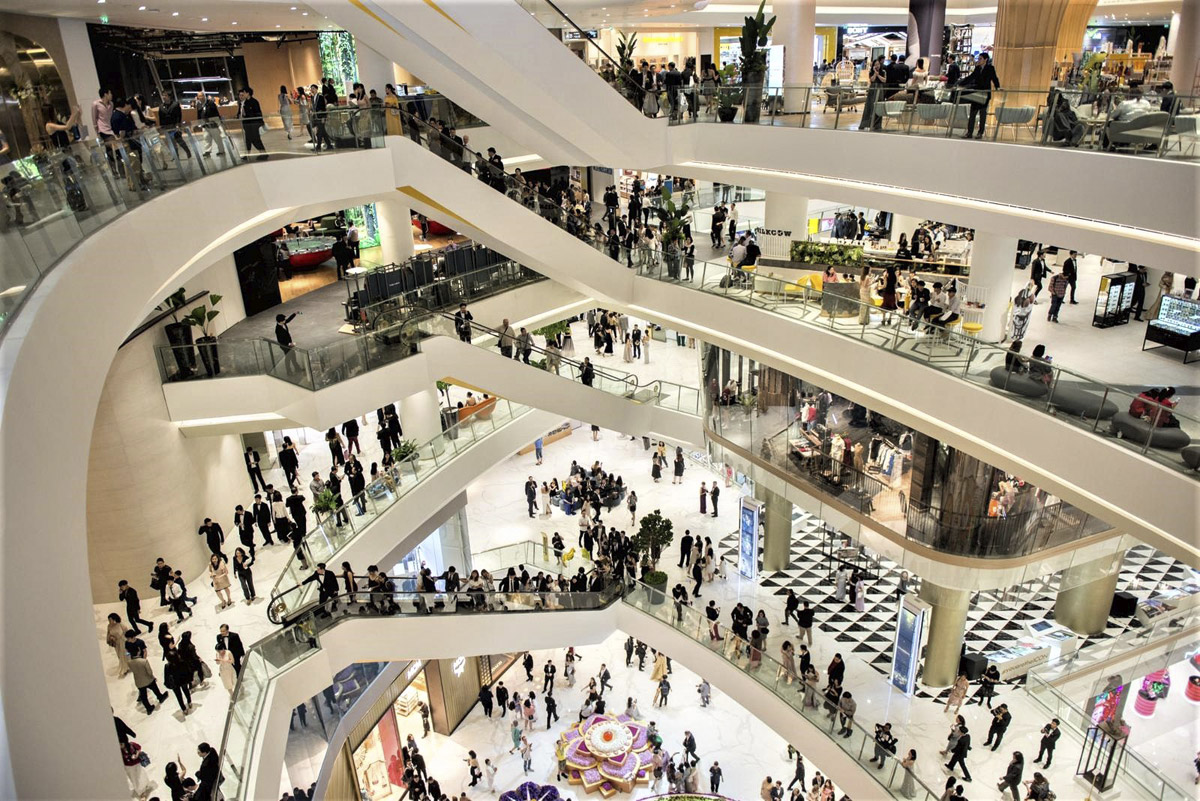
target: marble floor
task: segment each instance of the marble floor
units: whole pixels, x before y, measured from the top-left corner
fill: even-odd
[[[564,648],[533,652],[535,682],[527,682],[521,665],[515,664],[499,678],[512,692],[535,692],[540,713],[535,728],[528,736],[533,747],[532,772],[524,774],[520,754],[511,754],[510,713],[502,718],[498,708],[489,719],[477,704],[450,737],[432,733],[418,742],[431,774],[441,785],[443,792],[454,797],[463,792],[470,798],[491,797],[530,780],[558,786],[563,798],[578,801],[598,797],[556,780],[555,744],[560,734],[578,718],[588,680],[605,664],[610,671],[612,688],[604,696],[619,715],[631,697],[642,713],[641,720],[654,721],[670,754],[679,755],[685,731],[691,731],[697,742],[701,792],[709,792],[708,770],[716,760],[724,771],[720,793],[734,799],[757,799],[761,783],[768,775],[787,784],[794,774],[794,761],[788,758],[786,741],[714,686],[710,706],[702,709],[695,688],[701,679],[680,662],[672,660],[671,691],[667,707],[651,707],[655,686],[650,680],[650,660],[644,672],[625,666],[624,633],[616,631],[600,645],[578,648],[578,679],[575,687],[567,687],[561,677]],[[560,669],[554,692],[560,719],[547,728],[543,700],[541,667],[550,658]],[[481,764],[488,758],[497,768],[494,793],[486,791],[486,781],[471,789],[465,761],[468,750],[474,750]],[[665,778],[657,789],[647,785],[622,798],[641,799],[656,795],[667,790]],[[811,781],[820,766],[806,761],[806,781]],[[291,786],[300,786],[307,769],[299,769]]]
[[[487,472],[468,487],[468,516],[474,549],[491,548],[526,540],[540,541],[543,532],[561,532],[570,546],[575,542],[578,518],[567,518],[554,509],[549,518],[528,518],[520,485],[528,474],[539,482],[565,476],[572,459],[586,465],[598,459],[605,469],[621,475],[639,498],[639,513],[660,509],[674,520],[677,536],[683,528],[718,545],[736,530],[738,491],[728,486],[721,500],[719,517],[700,514],[697,501],[700,481],[711,482],[716,474],[690,460],[681,484],[672,484],[669,476],[655,484],[650,478],[650,454],[643,450],[641,439],[603,429],[599,441],[592,441],[586,429],[578,429],[569,438],[546,445],[544,465],[536,466],[532,455],[514,457]],[[817,608],[818,632],[814,633],[813,662],[822,673],[836,651],[847,662],[846,685],[859,701],[859,720],[866,726],[889,720],[898,733],[901,748],[918,749],[918,774],[929,787],[942,787],[946,775],[935,753],[945,741],[950,722],[940,692],[908,697],[892,687],[876,662],[890,647],[888,623],[895,615],[892,585],[884,580],[869,587],[866,613],[855,613],[852,606],[833,607],[829,582],[815,582],[820,588],[802,596]],[[1050,717],[1016,685],[1003,686],[995,703],[1008,703],[1014,719],[1001,750],[993,752],[981,746],[991,717],[976,704],[961,710],[977,742],[967,763],[979,783],[1002,774],[1013,749],[1036,755],[1039,730]],[[715,598],[725,613],[738,601],[765,610],[773,624],[766,651],[774,656],[788,633],[782,622],[783,601],[777,577],[760,583],[743,579],[730,567],[727,579],[703,587],[700,602]],[[1072,797],[1074,768],[1079,746],[1069,735],[1062,739],[1053,767],[1045,772],[1060,798]],[[993,623],[999,598],[978,598],[976,619],[984,630],[1001,630]],[[626,510],[612,510],[602,519],[608,525],[628,531],[634,530]],[[673,582],[692,583],[672,558],[659,563]],[[1024,600],[1007,618],[1044,611],[1037,605],[1023,613]],[[810,562],[798,568],[820,571],[825,565]],[[1141,798],[1134,787],[1126,788],[1127,797]],[[989,639],[1004,639],[1005,631]],[[666,555],[677,558],[677,548]]]

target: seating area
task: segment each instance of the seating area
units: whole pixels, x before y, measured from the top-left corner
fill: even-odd
[[[1126,411],[1115,413],[1111,419],[1111,431],[1116,437],[1128,439],[1140,444],[1149,443],[1150,447],[1163,450],[1181,450],[1188,447],[1191,442],[1190,436],[1180,428],[1172,427],[1154,427],[1149,421],[1136,418]]]

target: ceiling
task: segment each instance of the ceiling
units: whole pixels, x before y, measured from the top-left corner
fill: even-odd
[[[300,31],[336,28],[331,21],[296,0],[37,0],[33,11],[39,15],[75,18],[126,26],[204,31]],[[557,0],[556,4],[581,27],[621,26],[684,27],[740,26],[743,17],[757,9],[753,0],[582,0]],[[817,24],[853,24],[904,25],[907,19],[908,0],[817,0]],[[1099,0],[1092,24],[1128,23],[1165,24],[1184,0]],[[997,0],[947,0],[947,23],[993,23],[995,18]],[[547,26],[558,27],[564,24],[545,0],[516,0]],[[31,13],[30,0],[0,0],[0,11]]]

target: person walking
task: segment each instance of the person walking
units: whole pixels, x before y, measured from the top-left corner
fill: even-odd
[[[546,727],[549,731],[552,722],[556,722],[560,719],[557,710],[557,704],[556,700],[552,694],[547,694],[545,698],[545,705],[547,717],[547,722]]]
[[[160,704],[169,696],[160,689],[152,667],[146,657],[145,646],[141,640],[127,635],[126,644],[127,652],[130,656],[129,663],[130,669],[137,692],[137,698],[145,710],[147,715],[152,714],[155,710],[155,706],[149,701],[149,693],[152,691]]]
[[[1010,791],[1014,801],[1020,801],[1019,793],[1022,781],[1024,765],[1023,756],[1020,751],[1014,751],[1011,759],[1003,775],[997,785],[998,790],[1003,793],[1006,788]]]
[[[814,610],[810,609],[808,601],[803,601],[799,610],[795,613],[797,624],[799,630],[798,641],[806,641],[809,646],[813,645],[812,634],[812,627],[814,619]]]
[[[218,673],[223,685],[231,695],[235,692],[237,674],[234,667],[234,661],[232,653],[226,649],[220,648],[216,651],[215,660],[218,667]]]
[[[251,446],[247,446],[244,458],[247,471],[252,483],[252,490],[257,491],[260,489],[265,490],[267,485],[264,478],[261,470],[259,453]]]
[[[965,781],[970,782],[971,778],[970,773],[965,762],[965,757],[970,748],[971,739],[969,731],[964,724],[959,726],[959,736],[954,744],[950,760],[945,766],[948,771],[953,772],[956,766],[961,767]]]
[[[719,761],[714,761],[709,770],[710,778],[710,792],[715,795],[718,794],[723,775],[723,772],[719,765]]]
[[[490,686],[485,685],[480,688],[478,697],[485,715],[490,718],[492,716],[494,695]]]
[[[136,590],[124,579],[118,582],[119,600],[124,601],[126,608],[126,617],[135,633],[139,631],[139,624],[146,626],[148,633],[154,632],[154,625],[141,617],[140,599]]]
[[[259,102],[254,96],[253,88],[247,87],[240,90],[238,94],[239,104],[237,116],[242,122],[242,126],[245,143],[245,152],[242,156],[243,161],[247,160],[249,151],[253,148],[259,150],[262,154],[257,160],[264,160],[269,158],[261,138],[261,132],[264,127],[263,113]]]
[[[1034,761],[1034,764],[1040,764],[1045,755],[1045,764],[1041,766],[1047,770],[1051,765],[1054,750],[1057,742],[1061,735],[1059,719],[1053,718],[1041,731],[1041,735],[1038,754]]]
[[[1069,282],[1062,272],[1051,275],[1049,283],[1050,303],[1050,307],[1047,319],[1050,322],[1059,323],[1059,314],[1069,287]]]
[[[523,764],[523,773],[528,774],[532,768],[531,766],[532,756],[532,745],[523,734],[520,739],[520,744],[519,746]]]
[[[1076,291],[1078,278],[1077,253],[1075,250],[1071,250],[1068,257],[1063,263],[1061,273],[1066,278],[1070,291],[1070,296],[1069,303],[1073,305],[1077,305],[1076,296]]]
[[[984,743],[985,747],[991,745],[993,751],[997,750],[1009,725],[1011,724],[1012,717],[1008,710],[1007,705],[1002,703],[992,710],[992,714],[993,718],[989,727],[988,735]],[[993,745],[993,737],[995,741]]]
[[[707,679],[702,678],[700,683],[697,688],[698,693],[700,697],[702,707],[708,707],[711,701],[711,686]]]
[[[232,605],[228,564],[223,556],[212,553],[208,567],[208,572],[210,583],[221,602],[217,611],[222,610]]]
[[[106,631],[106,644],[113,649],[118,664],[118,678],[122,678],[129,673],[130,669],[124,643],[124,628],[121,623],[121,617],[115,613],[109,613],[108,618],[108,623]]]

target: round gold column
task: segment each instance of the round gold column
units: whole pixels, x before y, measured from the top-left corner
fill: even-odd
[[[957,677],[971,591],[940,587],[927,580],[922,580],[918,597],[932,606],[928,630],[922,681],[928,687],[949,687]]]
[[[1115,554],[1063,570],[1059,591],[1056,597],[1054,611],[1056,621],[1082,636],[1094,635],[1103,632],[1106,627],[1124,554]]]

